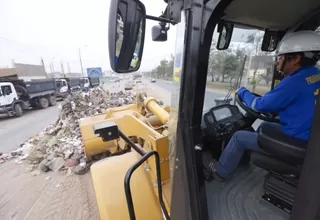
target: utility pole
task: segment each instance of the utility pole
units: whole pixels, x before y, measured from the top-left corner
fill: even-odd
[[[61,62],[61,71],[63,75],[64,73],[64,68],[62,60]]]
[[[68,70],[69,75],[71,71],[70,70],[70,64],[71,63],[67,62]]]
[[[81,69],[82,76],[84,76],[83,69],[82,61],[81,54],[81,49],[87,46],[87,45],[82,46],[84,47],[79,48],[79,57]]]
[[[54,68],[53,61],[55,58],[54,56],[51,61],[51,73],[55,72],[54,71]]]

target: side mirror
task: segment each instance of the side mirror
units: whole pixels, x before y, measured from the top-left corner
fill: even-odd
[[[140,67],[142,58],[145,32],[146,15],[145,6],[138,0],[111,0],[111,4],[109,14],[109,54],[110,64],[113,71],[119,73],[127,73],[137,71]]]
[[[152,27],[152,39],[153,41],[157,41],[162,42],[167,41],[167,31],[165,27],[163,28],[159,25],[157,25]]]
[[[277,32],[279,31],[274,31],[266,30],[264,35],[261,47],[262,52],[263,51],[272,52],[276,50],[277,46],[284,34],[285,33]]]
[[[219,50],[224,50],[228,48],[230,44],[232,36],[234,25],[230,23],[218,23],[218,31],[219,35],[218,39],[217,46],[216,48]]]

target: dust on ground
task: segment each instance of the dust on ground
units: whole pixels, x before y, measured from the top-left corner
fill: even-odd
[[[48,219],[53,220],[96,220],[100,219],[93,188],[90,173],[82,175],[63,175],[54,172],[46,173],[38,173],[37,175],[27,170],[29,165],[23,164],[15,164],[14,159],[5,163],[1,164],[0,181],[0,220],[44,220]]]

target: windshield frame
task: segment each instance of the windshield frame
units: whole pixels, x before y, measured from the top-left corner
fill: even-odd
[[[197,220],[208,219],[208,205],[206,199],[206,195],[205,184],[203,180],[202,159],[196,148],[201,146],[198,137],[202,136],[200,127],[204,98],[206,76],[208,64],[209,50],[215,26],[226,8],[232,2],[227,0],[221,2],[217,5],[215,1],[209,1],[206,6],[211,5],[210,7],[203,9],[200,4],[191,4],[191,10],[186,12],[186,29],[185,52],[183,56],[184,63],[183,67],[180,94],[177,136],[177,153],[175,165],[180,166],[175,170],[172,193],[171,214],[171,219],[190,219]],[[308,207],[305,206],[306,202],[315,190],[320,193],[320,188],[311,187],[320,185],[320,174],[315,172],[315,178],[306,178],[302,181],[306,182],[303,187],[299,186],[299,195],[296,199],[295,204],[302,204],[299,206],[295,206],[292,215],[293,220],[296,217],[303,212],[306,216],[306,209],[316,210],[320,204],[316,202],[311,207],[309,203]],[[314,124],[311,133],[309,148],[314,150],[314,155],[310,154],[306,156],[307,163],[304,164],[302,176],[306,176],[307,169],[315,170],[314,165],[320,166],[320,150],[316,151],[316,148],[320,149],[320,136],[315,134],[320,131],[320,101],[318,101],[316,112],[317,116],[313,122]],[[310,192],[308,196],[302,193],[302,189]]]

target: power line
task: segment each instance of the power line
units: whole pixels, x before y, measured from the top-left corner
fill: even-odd
[[[17,44],[24,46],[30,47],[33,48],[33,46],[18,42],[4,37],[0,37],[0,39],[6,40],[14,43]]]

